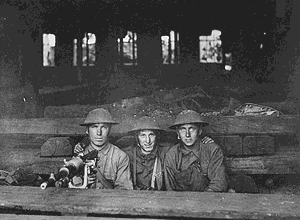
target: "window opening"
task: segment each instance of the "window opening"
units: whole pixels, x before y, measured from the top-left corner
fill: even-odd
[[[56,39],[54,34],[43,34],[43,66],[55,66],[55,58],[54,60],[55,54],[55,47]]]
[[[213,30],[210,36],[201,36],[199,37],[200,43],[200,62],[203,63],[222,63],[223,61],[223,57],[221,45],[222,43],[220,38],[221,32],[222,31],[214,30]]]
[[[89,33],[85,33],[82,43],[82,65],[85,66],[93,66],[95,65],[96,57],[96,38],[95,34]]]
[[[179,33],[174,31],[170,31],[169,35],[165,35],[161,36],[162,50],[162,60],[163,64],[172,64],[179,63]]]
[[[125,65],[137,65],[137,42],[136,44],[137,39],[137,35],[136,33],[131,31],[127,31],[125,36],[117,39],[118,47],[118,54],[120,57],[121,62]]]

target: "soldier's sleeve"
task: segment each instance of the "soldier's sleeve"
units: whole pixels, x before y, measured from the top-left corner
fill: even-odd
[[[115,185],[115,189],[124,189],[129,190],[133,189],[132,179],[131,175],[130,166],[129,156],[128,155],[124,153],[124,156],[121,157],[119,161],[117,173],[117,177],[114,184]]]
[[[208,177],[210,181],[210,182],[206,190],[207,191],[222,192],[227,191],[228,186],[227,179],[227,175],[225,167],[224,159],[224,155],[222,150],[218,145],[212,152],[211,154],[211,158],[208,167]]]
[[[171,154],[167,153],[165,156],[164,167],[164,173],[165,183],[165,187],[167,191],[171,191],[175,190],[175,181],[174,174],[175,164],[174,159]]]

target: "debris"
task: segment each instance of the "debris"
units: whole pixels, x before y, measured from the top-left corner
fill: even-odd
[[[283,115],[283,113],[275,109],[270,107],[257,104],[253,103],[244,103],[236,109],[234,110],[236,116],[245,116],[264,115],[264,116],[277,115],[275,116]]]

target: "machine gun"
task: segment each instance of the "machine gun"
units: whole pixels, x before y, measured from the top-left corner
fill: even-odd
[[[94,150],[88,153],[89,154],[84,155],[81,153],[71,159],[71,160],[67,161],[64,158],[64,166],[60,168],[60,170],[55,174],[51,173],[49,179],[41,184],[40,188],[44,190],[45,189],[49,186],[55,184],[56,187],[80,188],[83,188],[81,189],[87,188],[88,180],[88,175],[91,174],[96,166],[96,161],[98,154],[98,150]],[[79,186],[78,186],[72,182],[73,177],[80,173],[83,169],[83,184]]]

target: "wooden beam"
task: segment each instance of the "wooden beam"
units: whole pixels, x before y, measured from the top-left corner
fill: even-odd
[[[265,135],[263,136],[247,136],[243,138],[243,155],[260,155],[270,154],[274,153],[275,144],[274,143],[274,137],[273,137]]]
[[[244,219],[256,218],[257,219],[300,219],[300,197],[295,195],[257,194],[221,193],[212,193],[160,191],[146,191],[126,190],[70,189],[53,187],[42,190],[38,187],[27,187],[5,186],[0,188],[0,208],[1,212],[12,213],[16,212],[20,214],[28,212],[32,213],[47,212],[61,213],[66,216],[70,212],[74,217],[77,215],[90,214],[91,216],[120,217],[134,218],[136,217],[165,218],[195,218],[199,219],[203,218]]]
[[[210,134],[223,134],[227,135],[234,134],[264,134],[271,135],[295,133],[299,133],[300,115],[285,115],[283,116],[224,116],[206,117],[206,120],[211,124],[204,131]],[[85,128],[78,125],[83,122],[85,118],[34,118],[32,119],[0,119],[0,134],[22,133],[31,134],[45,134],[64,135],[85,134]],[[136,121],[135,117],[129,117],[122,120],[120,124],[112,127],[112,135],[119,135],[128,132]],[[164,118],[158,118],[158,121],[161,127],[169,131],[168,127],[174,122],[175,117],[168,117]]]
[[[43,145],[48,139],[50,135],[41,135],[9,134],[7,135],[0,135],[0,166],[2,170],[5,170],[10,172],[15,170],[20,167],[29,168],[35,173],[40,174],[49,174],[52,172],[57,172],[64,164],[63,159],[71,159],[71,154],[64,153],[59,155],[54,153],[50,150],[50,155],[45,153],[47,152],[43,149]],[[228,169],[228,173],[262,174],[289,174],[300,173],[300,147],[296,145],[294,146],[283,146],[271,155],[248,156],[242,155],[230,156],[226,156],[225,162]],[[66,152],[70,152],[69,148]],[[47,158],[43,156],[47,154]]]
[[[230,155],[242,155],[243,148],[242,147],[242,137],[241,137],[237,135],[229,135],[227,136],[223,136],[223,144],[219,145],[222,147],[223,147],[224,154],[229,156]]]
[[[127,218],[119,217],[121,218],[114,217],[116,218],[108,217],[93,217],[84,215],[84,216],[77,215],[75,216],[70,214],[64,215],[57,215],[59,216],[53,215],[46,215],[26,214],[1,214],[0,212],[0,219],[7,220],[116,220],[120,219],[125,220],[132,220],[132,218]],[[153,220],[157,218],[155,218],[133,218],[136,220]]]
[[[293,174],[300,173],[300,163],[299,159],[300,155],[300,149],[298,146],[292,147],[286,147],[282,146],[278,151],[271,155],[252,156],[244,157],[246,156],[240,157],[226,157],[226,163],[229,173],[233,173],[240,172],[247,174]]]

